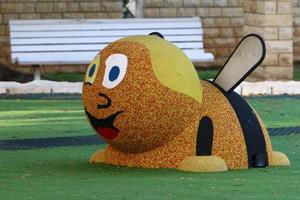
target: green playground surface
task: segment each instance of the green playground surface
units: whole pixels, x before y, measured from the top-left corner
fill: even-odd
[[[86,135],[95,134],[86,119],[83,109],[81,101],[79,98],[65,100],[61,99],[0,99],[0,140],[7,139],[39,138]],[[300,126],[300,97],[283,97],[251,97],[246,99],[257,111],[265,122],[266,126],[269,128]]]
[[[261,169],[239,170],[222,173],[190,173],[167,169],[141,169],[111,166],[100,164],[89,164],[88,159],[93,152],[106,146],[104,145],[96,145],[11,151],[0,150],[0,200],[12,199],[16,200],[31,199],[117,199],[255,199],[299,199],[300,191],[300,134],[285,136],[271,136],[274,150],[279,150],[287,154],[291,160],[292,166]],[[11,139],[58,137],[68,136],[91,135],[95,134],[88,124],[83,111],[80,99],[0,99],[0,140]],[[264,120],[268,128],[283,127],[300,127],[300,97],[280,96],[282,97],[251,97],[246,100],[254,107]]]

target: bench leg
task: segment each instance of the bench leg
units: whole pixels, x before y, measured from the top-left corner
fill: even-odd
[[[34,80],[41,80],[41,66],[37,65],[33,66],[34,68]]]
[[[143,14],[144,0],[137,0],[136,3],[136,8],[135,17],[138,18],[143,18]]]

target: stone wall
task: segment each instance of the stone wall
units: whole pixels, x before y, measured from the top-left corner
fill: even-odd
[[[292,0],[274,0],[270,1],[252,0],[245,0],[244,11],[245,22],[244,29],[245,33],[259,33],[265,40],[267,51],[266,57],[261,67],[258,68],[251,76],[258,80],[273,79],[292,79],[293,71],[293,4]]]
[[[294,39],[293,37],[294,45],[294,61],[300,62],[300,0],[294,0],[293,9],[294,13],[293,11],[294,19],[293,17],[294,29]]]
[[[9,64],[10,60],[9,43],[9,39],[8,20],[13,19],[73,19],[77,18],[81,19],[88,18],[122,18],[122,1],[118,0],[48,0],[0,0],[0,63]],[[83,70],[84,68],[73,67],[67,66],[69,67],[63,68],[71,71]],[[43,69],[45,70],[54,71],[58,71],[60,68],[60,66],[53,67],[49,67]],[[18,67],[19,69],[24,70],[33,70],[25,67]]]
[[[144,0],[144,17],[183,17],[200,16],[202,20],[204,29],[204,47],[206,51],[214,54],[215,58],[215,62],[211,63],[200,63],[202,67],[211,66],[222,66],[238,42],[244,34],[248,32],[245,13],[255,12],[253,6],[244,4],[249,0]],[[23,0],[0,0],[0,62],[8,64],[10,55],[9,50],[8,19],[50,19],[89,18],[122,18],[122,0]],[[289,52],[286,54],[277,54],[269,55],[265,64],[269,62],[270,66],[279,66],[283,69],[281,64],[284,62],[290,66],[291,58],[296,61],[300,61],[300,0],[281,0],[281,2],[292,1],[294,7],[293,10],[293,26],[294,58]],[[290,25],[288,28],[278,29],[272,35],[278,37],[271,40],[281,40],[283,35],[292,35]],[[63,71],[84,71],[85,67],[68,67],[63,69]],[[44,68],[44,71],[60,71],[62,66],[52,66],[54,67]],[[257,2],[273,2],[278,0],[261,0]],[[31,68],[17,67],[23,70],[32,70]],[[291,77],[291,72],[289,72],[289,77]]]
[[[210,66],[208,65],[220,66],[224,63],[239,40],[244,35],[243,29],[244,21],[243,12],[244,0],[144,0],[144,17],[183,17],[200,16],[202,20],[204,29],[204,47],[206,51],[214,54],[215,58],[215,63],[202,63],[201,66]]]
[[[272,79],[291,79],[293,74],[293,50],[295,55],[294,59],[300,61],[300,0],[145,0],[144,7],[144,17],[179,17],[200,16],[202,20],[204,29],[204,45],[205,51],[213,53],[215,57],[215,63],[203,63],[199,66],[222,66],[242,36],[248,33],[253,32],[260,34],[266,39],[268,49],[268,53],[264,63],[254,74],[255,80]],[[294,14],[294,30],[293,27],[293,12]],[[293,40],[294,42],[294,50],[293,47]]]

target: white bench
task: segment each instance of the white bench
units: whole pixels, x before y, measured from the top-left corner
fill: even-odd
[[[203,47],[203,31],[201,21],[197,16],[192,18],[144,18],[122,19],[101,19],[79,20],[9,20],[11,52],[11,60],[13,64],[38,66],[47,65],[74,64],[87,64],[92,60],[99,50],[103,49],[109,43],[125,36],[134,35],[147,35],[152,32],[160,32],[165,38],[173,43],[183,50],[190,59],[194,62],[206,62],[214,60],[212,53],[205,53]],[[40,79],[40,67],[35,67],[35,79]]]

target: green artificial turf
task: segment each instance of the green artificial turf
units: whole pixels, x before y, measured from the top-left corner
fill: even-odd
[[[248,102],[258,113],[262,118],[268,128],[283,127],[287,127],[300,126],[300,97],[296,98],[285,96],[281,96],[283,97],[256,97],[246,98]]]
[[[198,75],[200,79],[208,80],[209,79],[214,79],[217,74],[219,71],[220,70],[197,70]]]
[[[274,149],[287,153],[292,163],[291,167],[243,170],[220,173],[188,173],[167,169],[141,169],[111,166],[100,164],[89,164],[88,160],[91,154],[106,145],[94,146],[66,147],[30,150],[8,151],[0,150],[0,200],[6,200],[41,199],[45,200],[60,199],[111,199],[194,199],[298,199],[300,194],[299,188],[300,184],[300,135],[292,135],[290,136],[277,136],[271,137]],[[86,121],[80,100],[8,100],[0,99],[0,139],[52,137],[82,135],[90,135],[95,134]],[[259,98],[247,98],[248,102],[260,113],[268,127],[300,126],[300,114],[299,97],[261,97]]]
[[[62,72],[58,73],[47,73],[42,75],[42,79],[50,80],[55,81],[60,81],[77,82],[82,82],[84,77],[84,74],[82,73],[74,73],[68,72],[70,73],[65,72]]]
[[[0,102],[0,139],[15,139],[28,138],[53,137],[66,136],[89,135],[94,134],[86,119],[80,99],[66,100],[8,100],[2,99]],[[279,127],[300,126],[300,113],[299,98],[288,97],[276,98],[265,98],[248,98],[248,102],[254,107],[264,120],[267,127]]]
[[[218,69],[214,70],[216,69],[210,69],[206,70],[197,70],[197,71],[199,78],[207,80],[208,79],[214,79],[217,74],[219,71]],[[300,67],[295,67],[294,69],[293,80],[298,81],[300,81]]]
[[[164,169],[155,170],[131,168],[111,166],[100,164],[89,164],[88,159],[92,152],[103,146],[91,146],[56,148],[36,150],[11,151],[0,151],[0,195],[2,200],[37,199],[49,200],[56,199],[76,199],[80,200],[85,199],[130,199],[157,199],[236,199],[298,199],[300,194],[299,188],[300,182],[300,144],[300,135],[295,135],[291,136],[280,136],[272,137],[272,141],[275,148],[287,152],[292,162],[292,166],[288,167],[231,171],[223,173],[187,173],[174,170]]]
[[[81,82],[83,81],[84,75],[83,73],[75,73],[67,72],[69,73],[63,72],[59,72],[61,73],[47,73],[42,75],[42,79],[50,80],[55,81],[60,81],[79,82],[77,81]],[[204,70],[206,69],[199,69],[201,70],[197,70],[197,71],[199,78],[207,80],[207,79],[211,79],[215,78],[215,77],[219,71],[219,69],[210,69]],[[294,70],[294,80],[299,81],[300,81],[300,67],[295,67]]]
[[[81,102],[81,100],[76,100],[0,100],[0,139],[10,139],[33,138],[56,137],[66,136],[89,135],[94,134],[86,119]]]
[[[293,79],[296,81],[300,81],[300,67],[298,66],[299,67],[295,67],[294,70],[294,75]]]

